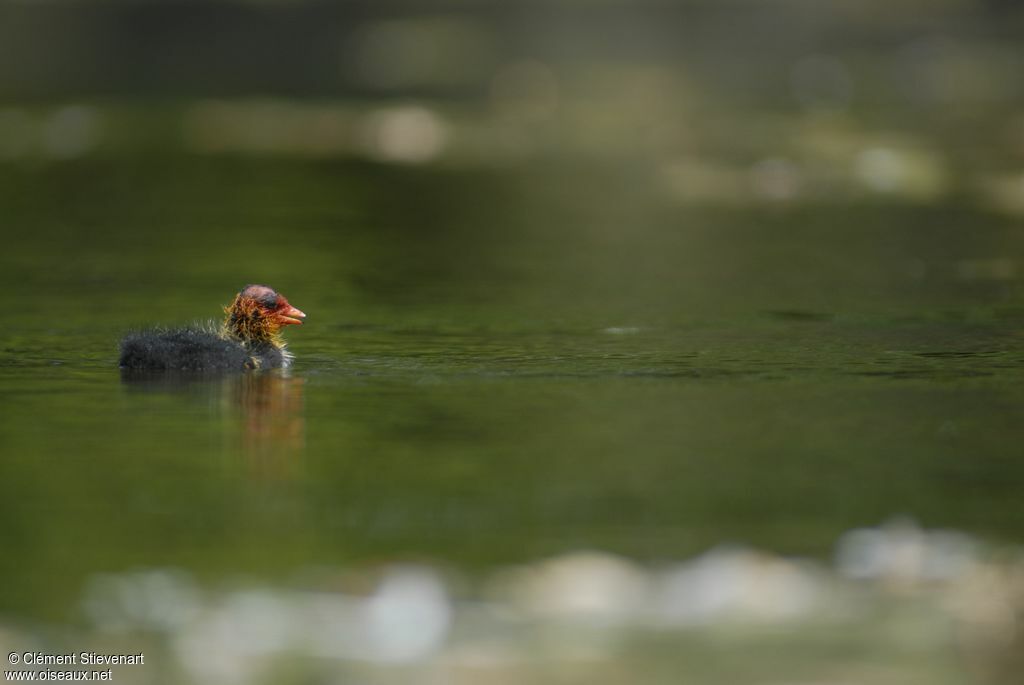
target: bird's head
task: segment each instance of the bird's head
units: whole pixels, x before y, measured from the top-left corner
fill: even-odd
[[[287,325],[300,325],[305,314],[290,304],[286,298],[266,285],[248,285],[239,292],[230,306],[225,307],[226,318],[225,327],[228,333],[243,342],[268,342],[278,346],[282,345],[279,335],[280,328]]]

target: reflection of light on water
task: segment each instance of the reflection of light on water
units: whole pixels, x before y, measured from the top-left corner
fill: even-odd
[[[363,121],[361,138],[365,149],[371,157],[384,161],[411,163],[421,163],[431,160],[441,152],[448,138],[448,130],[439,117],[430,110],[419,106],[406,106],[379,110],[372,113]]]
[[[906,160],[892,149],[882,148],[871,148],[863,151],[858,157],[856,163],[857,173],[866,185],[874,190],[881,192],[889,192],[897,190],[905,183],[908,172]]]
[[[858,675],[847,659],[835,657],[829,648],[855,640],[859,652],[890,667],[894,678],[871,682],[900,683],[920,675],[931,659],[956,651],[981,670],[1013,657],[1024,636],[1019,615],[1024,609],[1024,556],[999,552],[987,555],[976,541],[960,533],[922,530],[909,521],[896,521],[881,527],[853,530],[838,541],[835,567],[735,546],[720,546],[690,560],[649,566],[602,552],[576,552],[491,573],[470,596],[464,580],[456,600],[437,571],[419,565],[381,568],[374,584],[338,571],[318,570],[315,577],[325,581],[312,590],[251,586],[203,592],[182,572],[158,570],[96,576],[87,586],[82,606],[91,623],[107,636],[145,631],[168,641],[190,683],[262,682],[298,659],[315,664],[308,676],[357,667],[369,682],[380,682],[397,665],[421,676],[431,673],[445,681],[486,673],[520,683],[528,666],[545,683],[566,664],[584,662],[611,669],[605,678],[599,671],[591,682],[618,682],[614,674],[643,663],[686,670],[675,649],[697,650],[701,644],[751,652],[755,661],[770,628],[774,655],[784,649],[788,659],[826,675]],[[674,647],[665,652],[652,651],[643,638],[654,634]],[[338,585],[354,586],[363,591],[337,592]]]
[[[943,163],[937,155],[924,150],[918,150],[893,146],[871,146],[859,152],[854,161],[855,176],[869,189],[876,192],[904,196],[909,198],[925,200],[936,198],[946,191],[947,183],[947,176]]]

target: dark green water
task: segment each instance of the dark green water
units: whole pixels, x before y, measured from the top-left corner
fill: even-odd
[[[647,560],[678,559],[731,539],[786,553],[827,556],[840,532],[900,514],[1003,542],[1024,542],[1021,405],[1024,400],[1024,296],[1017,275],[999,266],[1024,260],[1019,224],[961,203],[800,203],[783,206],[686,206],[670,201],[647,169],[555,163],[494,170],[403,169],[360,164],[175,158],[160,161],[115,159],[0,167],[0,211],[5,243],[0,262],[7,311],[0,336],[1,536],[0,605],[20,616],[67,619],[84,580],[97,572],[159,566],[182,567],[208,580],[244,575],[273,581],[299,567],[420,559],[471,571],[578,548],[599,548]],[[248,282],[268,282],[308,314],[307,325],[286,331],[297,362],[289,374],[123,380],[116,366],[118,337],[130,327],[212,318]]]

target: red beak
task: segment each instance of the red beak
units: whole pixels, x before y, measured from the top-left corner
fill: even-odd
[[[306,315],[300,310],[288,304],[287,306],[277,312],[277,319],[281,325],[301,325],[302,321],[300,319],[305,318]]]

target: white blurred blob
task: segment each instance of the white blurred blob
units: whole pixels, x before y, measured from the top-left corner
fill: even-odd
[[[1024,605],[1024,558],[1020,558],[1015,565],[1000,565],[988,563],[979,563],[955,586],[945,601],[948,610],[960,620],[961,639],[967,648],[976,651],[1010,647],[1015,639],[1020,640],[1024,629],[1024,614],[1021,610]]]
[[[370,114],[363,123],[361,140],[368,155],[381,161],[415,164],[430,161],[441,153],[448,139],[448,128],[434,112],[422,106],[405,106],[379,110]]]
[[[793,162],[787,159],[779,158],[770,158],[757,161],[750,169],[750,180],[752,189],[756,197],[774,201],[783,201],[790,200],[798,196],[804,183],[800,168]]]
[[[179,662],[190,676],[190,681],[200,683],[216,683],[226,685],[250,682],[262,666],[257,661],[254,653],[244,641],[244,627],[227,607],[208,609],[203,616],[176,635],[175,645]]]
[[[690,626],[707,624],[725,619],[767,621],[790,619],[804,615],[814,609],[822,591],[821,574],[812,571],[806,563],[802,565],[773,556],[735,547],[720,547],[693,560],[679,565],[663,573],[656,612],[666,625]]]
[[[570,618],[602,622],[617,622],[633,618],[648,607],[649,579],[643,569],[624,558],[597,552],[576,552],[511,571],[496,583],[496,594],[499,602],[512,604],[510,608],[532,615],[553,618]]]
[[[79,105],[74,105],[57,109],[44,123],[42,140],[44,152],[49,156],[59,159],[68,159],[78,157],[92,150],[99,142],[101,126],[101,118],[98,110],[94,107]]]
[[[236,641],[233,649],[259,653],[282,651],[289,646],[297,629],[296,616],[291,603],[286,596],[266,590],[259,590],[239,591],[230,596],[223,609],[223,613],[237,626],[232,639]]]
[[[800,104],[807,108],[822,109],[844,109],[849,105],[853,92],[853,82],[848,70],[842,62],[834,57],[823,55],[810,55],[801,59],[791,68],[790,83],[793,95]]]
[[[892,192],[900,188],[905,181],[908,174],[908,170],[905,160],[893,150],[889,148],[874,147],[864,150],[858,156],[855,163],[857,174],[864,184],[873,190],[880,192]]]
[[[0,109],[0,159],[15,159],[27,156],[33,150],[37,136],[37,125],[31,116],[22,110],[13,108]]]
[[[84,592],[83,605],[84,612],[99,628],[110,631],[139,630],[174,631],[189,621],[199,610],[200,598],[190,578],[180,571],[158,569],[121,575],[103,574],[92,577]]]
[[[250,682],[252,673],[261,670],[260,660],[274,659],[290,653],[325,659],[342,659],[387,664],[405,664],[428,659],[439,651],[447,640],[453,613],[444,584],[433,570],[419,567],[399,567],[387,572],[374,592],[367,597],[321,592],[247,590],[232,592],[219,604],[209,608],[179,631],[175,641],[181,662],[191,670],[193,680],[214,683]]]
[[[948,185],[948,176],[942,160],[935,153],[910,147],[884,146],[872,146],[859,151],[854,161],[854,172],[856,176],[865,187],[875,192],[903,196],[921,200],[932,200],[944,193]]]
[[[385,663],[408,663],[429,658],[441,649],[447,638],[452,618],[452,608],[444,585],[436,573],[427,568],[410,566],[390,569],[370,596],[361,597],[331,593],[310,593],[292,596],[300,631],[296,644],[313,656]]]
[[[501,113],[512,118],[528,122],[536,122],[548,119],[557,111],[559,99],[559,88],[557,78],[551,69],[542,62],[534,60],[524,60],[505,65],[492,78],[490,86],[492,104]]]
[[[1024,552],[1005,548],[981,558],[975,542],[966,535],[940,530],[927,531],[908,520],[896,520],[882,526],[849,531],[838,540],[834,568],[735,546],[717,547],[697,557],[655,569],[612,554],[584,550],[499,571],[483,581],[481,600],[453,601],[440,573],[425,566],[397,566],[349,575],[333,570],[318,578],[363,589],[365,594],[255,587],[199,594],[184,573],[162,570],[96,576],[87,586],[82,607],[108,645],[113,631],[151,634],[128,638],[156,645],[167,640],[176,659],[157,673],[181,671],[187,683],[223,685],[269,682],[301,663],[303,682],[534,682],[575,667],[609,668],[606,677],[589,680],[620,683],[638,644],[642,660],[650,657],[644,642],[650,631],[677,631],[670,639],[682,649],[713,639],[741,654],[747,645],[763,646],[766,634],[807,637],[810,647],[847,644],[850,634],[879,650],[924,658],[954,650],[981,664],[994,655],[1019,653],[1024,627]],[[14,649],[41,648],[25,635],[3,630],[0,622],[0,643]],[[85,631],[76,636],[76,649],[86,649],[93,637]]]
[[[878,528],[856,529],[843,535],[837,544],[836,563],[838,572],[844,577],[862,581],[877,581],[900,585],[912,585],[928,581],[949,581],[958,578],[971,569],[976,560],[976,546],[967,535],[944,531],[923,531],[912,520],[898,519]]]
[[[641,329],[639,327],[625,326],[623,327],[610,327],[603,329],[603,333],[611,335],[633,335],[639,333]]]
[[[388,662],[409,662],[424,658],[440,649],[448,633],[452,613],[445,589],[438,577],[429,570],[411,567],[396,570],[389,574],[366,603],[363,609],[371,658]]]

